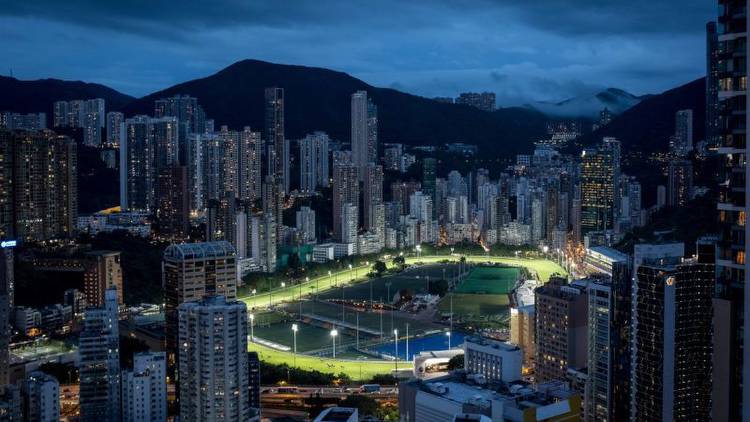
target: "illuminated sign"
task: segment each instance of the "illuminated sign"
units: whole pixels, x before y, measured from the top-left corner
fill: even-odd
[[[15,240],[8,240],[4,241],[1,241],[0,243],[0,247],[3,248],[7,248],[16,247],[17,245],[17,241]]]

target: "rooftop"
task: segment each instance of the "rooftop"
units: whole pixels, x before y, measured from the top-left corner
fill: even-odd
[[[236,256],[235,248],[228,241],[217,241],[215,242],[185,243],[181,244],[174,244],[166,248],[163,256],[177,259],[190,259],[209,258],[227,256]]]

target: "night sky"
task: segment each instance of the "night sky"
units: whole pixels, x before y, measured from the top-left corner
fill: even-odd
[[[247,58],[283,63],[325,67],[346,72],[377,86],[386,86],[425,96],[452,95],[465,90],[490,90],[497,93],[499,105],[514,105],[536,100],[558,100],[608,87],[619,87],[635,94],[656,93],[705,75],[705,23],[714,17],[714,2],[703,0],[506,0],[491,1],[357,0],[310,1],[306,0],[247,1],[233,0],[117,0],[6,0],[0,8],[0,55],[3,63],[0,74],[26,79],[51,77],[102,83],[136,97],[183,81],[211,74],[236,61]]]

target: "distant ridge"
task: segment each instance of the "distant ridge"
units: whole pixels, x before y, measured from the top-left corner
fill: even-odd
[[[449,142],[465,142],[479,145],[481,151],[510,157],[531,148],[531,143],[545,137],[545,123],[549,119],[537,111],[520,108],[503,108],[490,113],[467,106],[448,104],[386,88],[374,87],[345,73],[321,68],[276,64],[254,60],[242,60],[208,77],[185,82],[149,95],[126,105],[125,112],[130,115],[153,112],[153,101],[158,98],[178,94],[187,94],[197,97],[209,117],[216,119],[216,124],[239,128],[248,125],[257,130],[263,130],[264,108],[263,93],[265,87],[276,86],[285,88],[285,113],[286,134],[289,139],[298,139],[315,130],[327,131],[335,140],[350,141],[350,95],[358,90],[366,90],[377,106],[379,114],[379,137],[382,142],[400,142],[410,145],[439,145]]]
[[[104,98],[108,110],[120,110],[128,103],[132,102],[134,98],[103,85],[78,81],[66,81],[57,79],[21,80],[12,77],[0,76],[0,111],[11,111],[23,113],[42,112],[47,113],[50,125],[54,102],[60,100],[66,100],[96,98]]]

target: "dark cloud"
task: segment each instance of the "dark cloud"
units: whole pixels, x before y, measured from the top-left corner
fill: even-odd
[[[587,0],[476,0],[469,2],[454,0],[333,0],[314,2],[307,0],[262,1],[246,0],[118,0],[11,0],[0,9],[0,37],[8,42],[0,43],[0,53],[20,78],[60,77],[104,83],[137,96],[189,79],[208,75],[243,58],[326,67],[347,72],[376,85],[394,87],[427,96],[454,95],[463,90],[494,90],[502,105],[538,100],[558,100],[612,85],[640,94],[660,91],[700,76],[703,71],[703,33],[705,21],[711,19],[711,1]]]

